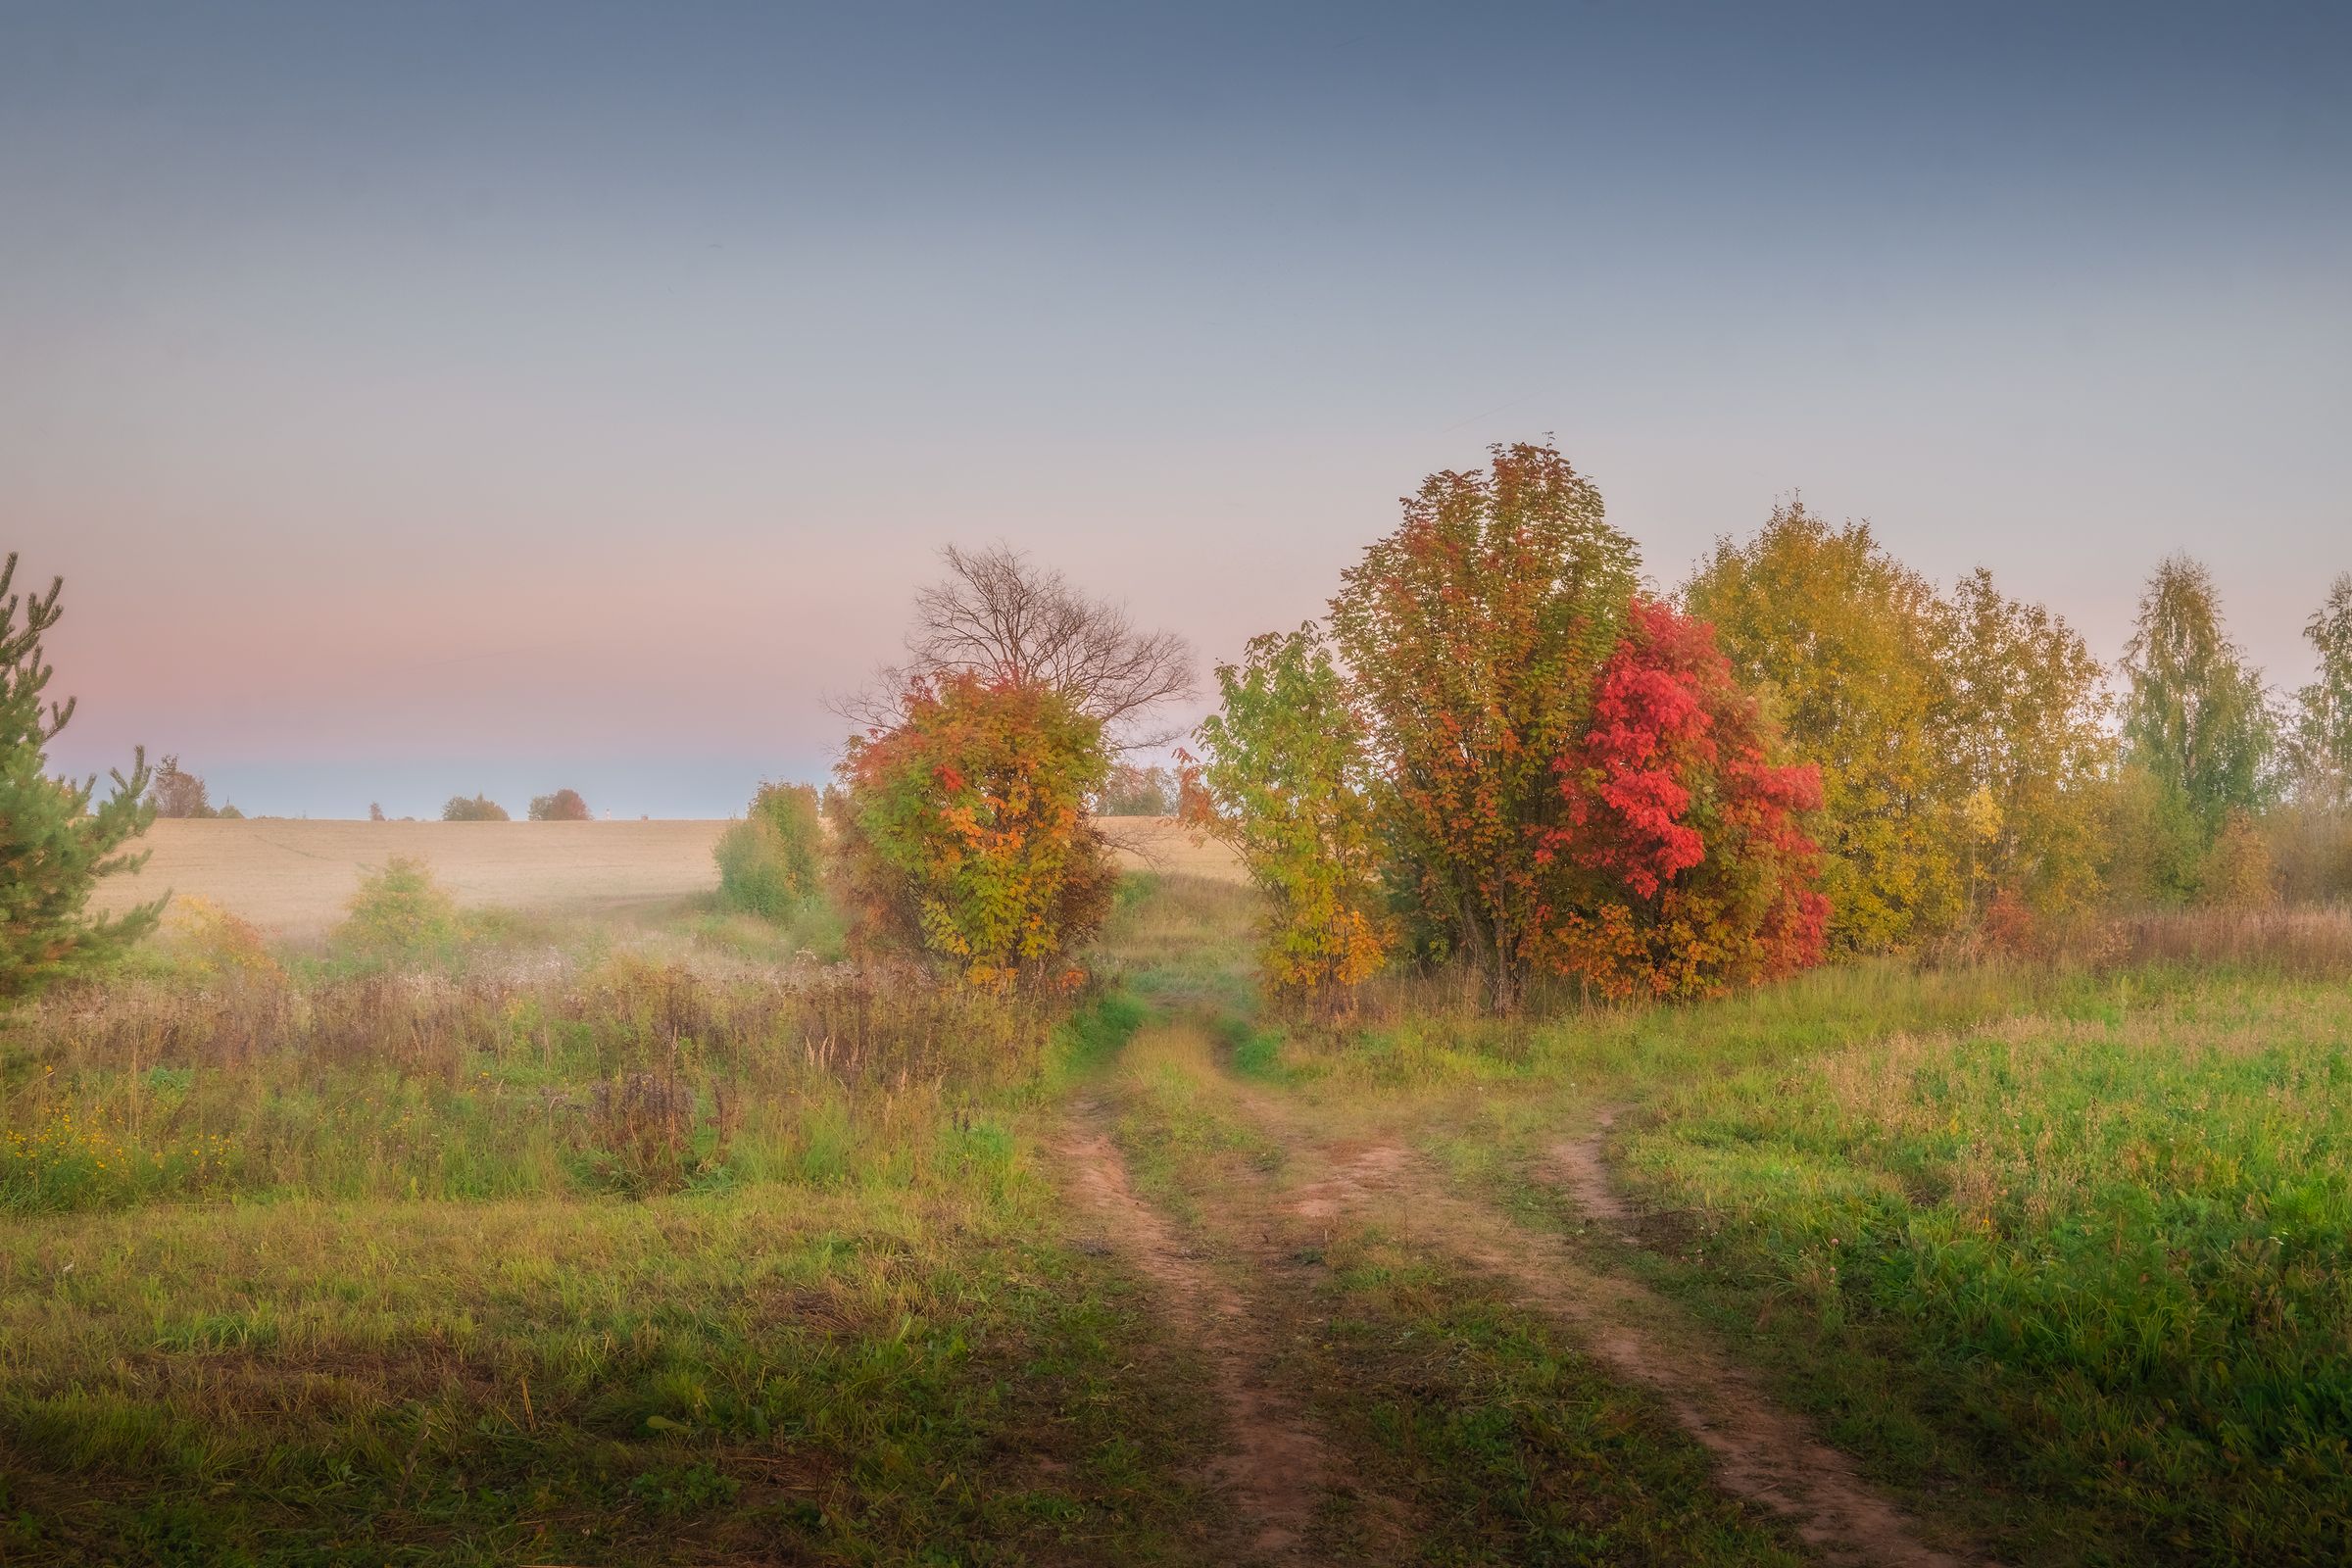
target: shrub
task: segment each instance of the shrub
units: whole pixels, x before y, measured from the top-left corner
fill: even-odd
[[[1773,764],[1758,703],[1739,687],[1707,625],[1662,605],[1635,599],[1625,617],[1627,634],[1600,672],[1592,707],[1592,727],[1554,764],[1567,820],[1543,838],[1540,858],[1555,871],[1530,950],[1561,972],[1581,978],[1610,999],[1700,996],[1784,975],[1821,960],[1828,902],[1818,891],[1820,853],[1797,819],[1822,804],[1818,769]]]
[[[1050,974],[1069,950],[1092,934],[1107,910],[1116,872],[1083,807],[1108,774],[1102,724],[1053,690],[962,675],[915,685],[906,697],[902,721],[851,741],[840,771],[850,794],[842,842],[842,880],[861,935],[920,948],[949,962],[971,984],[988,990]]]
[[[534,821],[586,821],[592,819],[592,812],[583,798],[575,789],[562,788],[550,794],[533,797],[528,808],[528,819]],[[503,811],[497,819],[503,819]]]
[[[206,898],[186,896],[174,901],[170,923],[173,946],[183,966],[208,979],[283,980],[284,971],[269,951],[262,932],[246,920]]]
[[[466,927],[453,898],[435,882],[426,863],[409,858],[394,857],[378,869],[364,874],[345,920],[333,935],[336,950],[356,958],[397,965],[416,964],[448,956],[462,942]]]
[[[1223,707],[1198,728],[1202,759],[1186,772],[1186,817],[1232,848],[1267,900],[1260,968],[1275,991],[1318,996],[1354,986],[1381,967],[1389,941],[1377,911],[1379,839],[1365,723],[1313,623],[1293,634],[1252,638],[1241,665],[1220,665],[1216,671]]]
[[[594,1146],[587,1166],[600,1185],[636,1196],[680,1189],[697,1175],[723,1167],[739,1116],[736,1102],[714,1083],[712,1114],[704,1116],[696,1087],[673,1059],[664,1070],[622,1071],[597,1085],[589,1104],[589,1135]]]
[[[209,819],[221,814],[210,805],[207,785],[202,778],[181,768],[175,755],[166,755],[155,766],[147,796],[158,817],[181,819]]]
[[[448,822],[470,821],[506,822],[512,819],[506,809],[482,794],[472,798],[455,796],[446,804],[441,814],[441,819]]]
[[[776,920],[791,914],[818,893],[821,881],[823,833],[817,791],[810,785],[761,783],[745,817],[725,830],[713,851],[719,872],[721,900],[736,907]]]
[[[2261,907],[2278,902],[2277,875],[2270,845],[2254,822],[2241,814],[2230,818],[2217,836],[2200,871],[2198,901],[2209,906],[2228,907]]]
[[[1367,550],[1332,603],[1330,623],[1370,728],[1369,747],[1382,775],[1383,810],[1396,862],[1396,889],[1409,905],[1425,952],[1455,956],[1479,968],[1494,1004],[1513,1006],[1528,967],[1526,945],[1543,904],[1534,853],[1541,834],[1560,821],[1563,807],[1548,766],[1585,727],[1593,675],[1617,642],[1620,615],[1638,581],[1634,543],[1607,523],[1598,490],[1549,445],[1494,446],[1489,470],[1435,473],[1405,504],[1401,526]]]
[[[1955,808],[1975,786],[1948,730],[1953,714],[1948,618],[1931,583],[1895,559],[1861,521],[1837,526],[1795,502],[1776,508],[1756,536],[1743,543],[1725,538],[1682,591],[1684,609],[1710,623],[1739,679],[1751,690],[1771,689],[1792,760],[1818,766],[1823,790],[1824,886],[1833,907],[1830,938],[1843,951],[1901,950],[1950,928],[1966,911]]]

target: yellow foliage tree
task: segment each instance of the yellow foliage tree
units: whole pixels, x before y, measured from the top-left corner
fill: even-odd
[[[1950,686],[1942,663],[1949,641],[1948,618],[1929,582],[1894,560],[1860,521],[1834,526],[1793,502],[1777,508],[1756,537],[1743,543],[1724,538],[1682,593],[1688,611],[1714,625],[1719,645],[1742,683],[1759,691],[1784,729],[1788,760],[1818,766],[1822,785],[1823,891],[1831,900],[1830,940],[1850,952],[1898,950],[1954,922],[1965,906],[1960,854],[1965,773],[1949,765]]]

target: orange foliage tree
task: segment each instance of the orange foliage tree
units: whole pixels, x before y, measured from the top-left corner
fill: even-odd
[[[1818,769],[1773,764],[1757,703],[1739,687],[1707,625],[1661,604],[1636,599],[1626,617],[1626,632],[1594,683],[1590,728],[1551,764],[1565,817],[1542,836],[1536,856],[1547,895],[1529,951],[1546,966],[1580,978],[1610,999],[1705,995],[1807,967],[1822,958],[1828,901],[1817,891],[1820,852],[1799,821],[1822,803]]]
[[[1331,624],[1369,721],[1371,750],[1382,775],[1381,806],[1395,857],[1390,875],[1414,918],[1414,936],[1425,956],[1457,956],[1479,967],[1495,1007],[1514,1006],[1530,964],[1529,944],[1546,901],[1535,851],[1566,813],[1551,768],[1584,730],[1595,672],[1614,647],[1638,572],[1635,545],[1606,522],[1600,493],[1551,445],[1493,447],[1489,469],[1433,474],[1405,504],[1403,524],[1368,550],[1332,604]]]
[[[840,879],[862,937],[892,939],[933,953],[974,986],[1002,990],[1022,979],[1060,976],[1066,953],[1093,933],[1107,910],[1116,871],[1084,808],[1108,775],[1102,722],[1051,688],[964,673],[913,683],[895,722],[851,740],[841,766]]]

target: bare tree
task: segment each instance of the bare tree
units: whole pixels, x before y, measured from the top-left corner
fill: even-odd
[[[1153,716],[1195,694],[1192,648],[1173,632],[1139,630],[1124,607],[1084,594],[1058,572],[1038,565],[1004,544],[974,550],[949,546],[942,553],[950,574],[916,594],[914,621],[906,638],[906,663],[881,669],[874,690],[838,706],[845,715],[861,722],[891,721],[900,696],[912,681],[969,672],[992,681],[1044,685],[1059,692],[1102,723],[1113,748],[1128,752],[1166,745],[1179,731],[1153,728]]]

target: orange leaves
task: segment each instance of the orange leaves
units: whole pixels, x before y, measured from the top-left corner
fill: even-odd
[[[858,891],[861,933],[911,942],[956,963],[968,983],[999,990],[1030,974],[1051,985],[1044,968],[1090,933],[1106,909],[1115,873],[1082,807],[1108,772],[1099,722],[1044,688],[964,676],[919,686],[907,695],[903,722],[852,742],[840,772],[849,793],[842,847],[846,880]]]

